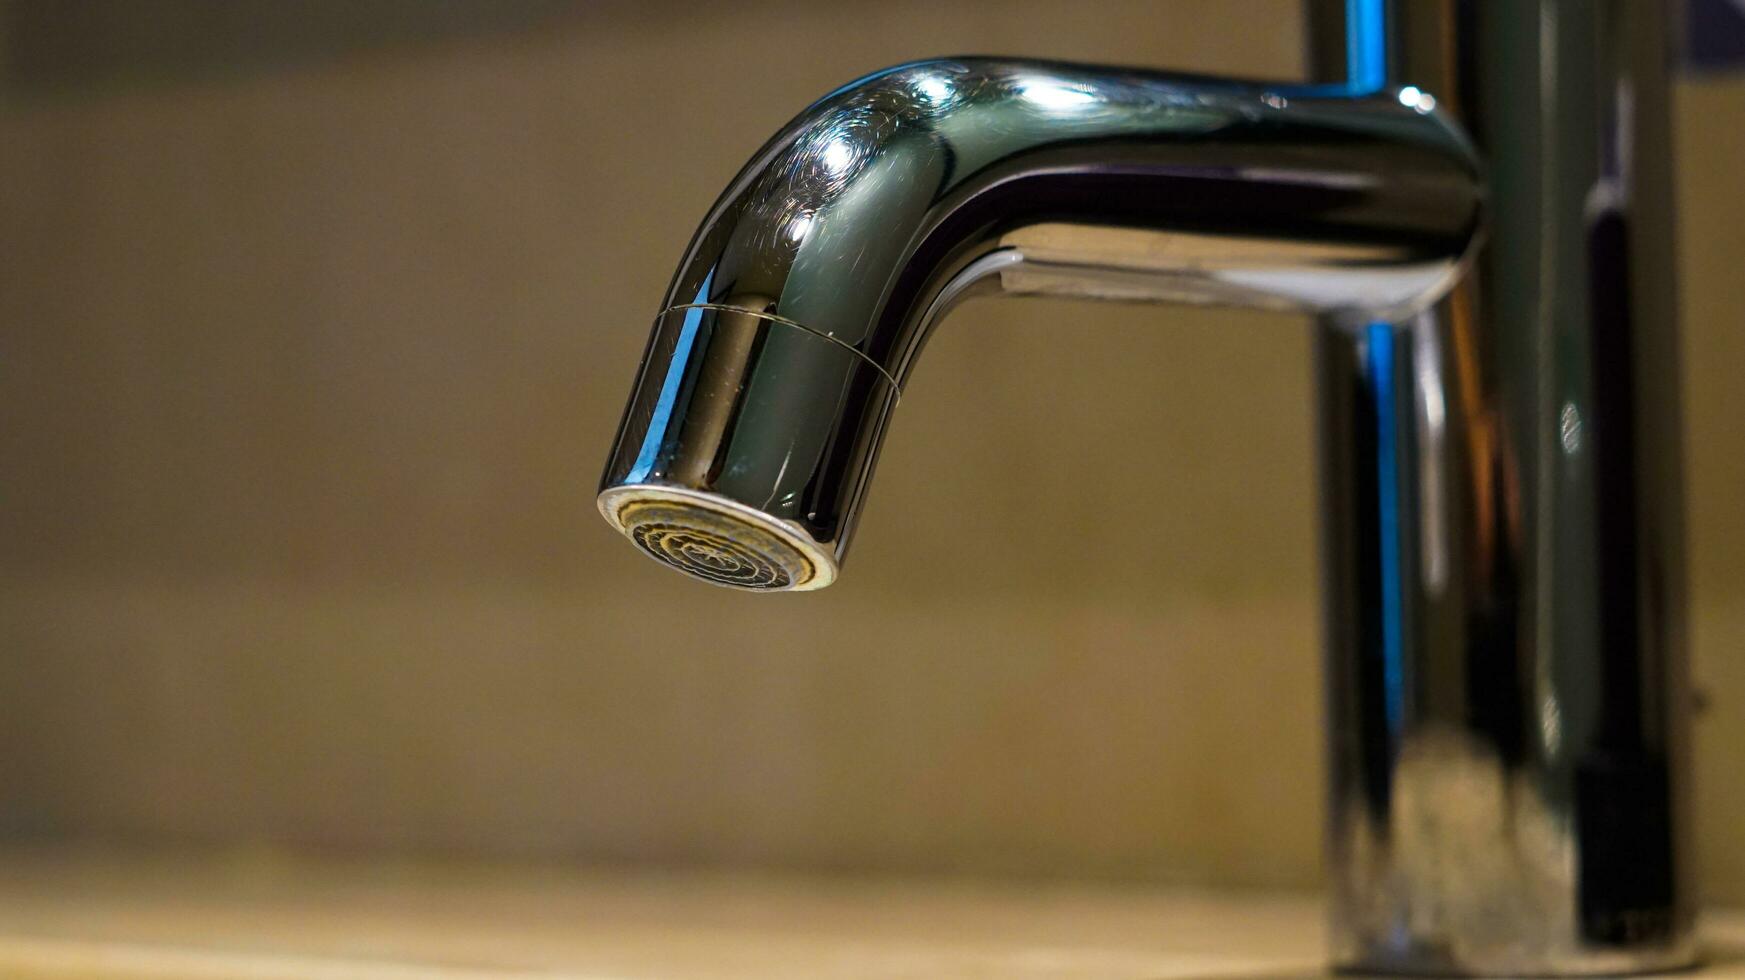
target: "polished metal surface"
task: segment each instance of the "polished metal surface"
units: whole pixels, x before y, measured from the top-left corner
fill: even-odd
[[[1237,304],[1317,316],[1336,953],[1339,966],[1390,973],[1589,974],[1677,967],[1693,958],[1683,803],[1685,693],[1676,383],[1662,17],[1647,1],[1345,0],[1315,7],[1312,28],[1337,79],[1320,86],[1267,86],[1043,62],[962,58],[904,65],[850,84],[807,109],[749,162],[702,224],[663,303],[601,486],[601,512],[653,558],[708,581],[767,591],[821,587],[837,575],[898,393],[928,332],[957,301],[978,294]]]
[[[1413,318],[1353,332],[1342,322],[1322,325],[1318,340],[1322,499],[1332,783],[1328,866],[1334,892],[1333,952],[1340,965],[1364,971],[1513,975],[1635,972],[1684,966],[1695,958],[1687,777],[1688,722],[1679,449],[1679,410],[1664,5],[1646,0],[1406,0],[1388,4],[1336,2],[1314,9],[1319,69],[1358,88],[1415,84],[1461,121],[1484,156],[1491,205],[1486,240],[1467,276],[1441,303]]]
[[[1431,107],[1384,92],[1353,97],[1339,89],[1271,88],[1145,72],[1015,60],[959,59],[905,65],[855,82],[810,107],[760,151],[718,201],[689,248],[663,305],[603,482],[602,512],[622,531],[626,487],[709,494],[785,540],[795,535],[832,556],[805,585],[827,582],[845,554],[890,411],[927,333],[953,304],[976,292],[1229,303],[1314,312],[1358,324],[1378,309],[1402,315],[1428,304],[1454,282],[1480,223],[1477,167],[1462,134]],[[775,590],[802,587],[798,578],[760,575],[736,583]],[[672,566],[714,578],[694,562],[675,562],[671,552],[649,552]],[[748,535],[727,539],[757,552]]]

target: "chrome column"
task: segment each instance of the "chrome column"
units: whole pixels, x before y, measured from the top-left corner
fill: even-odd
[[[1490,198],[1488,235],[1467,278],[1431,310],[1394,325],[1320,327],[1318,352],[1331,774],[1329,856],[1336,963],[1357,970],[1494,974],[1614,973],[1678,967],[1694,959],[1685,751],[1689,708],[1685,646],[1676,328],[1673,289],[1665,9],[1651,0],[1404,0],[1394,3],[1319,3],[1312,24],[1318,68],[1361,91],[1393,84],[1432,98],[1463,123],[1484,157]]]

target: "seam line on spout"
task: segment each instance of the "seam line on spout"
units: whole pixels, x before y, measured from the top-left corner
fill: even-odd
[[[708,303],[689,303],[670,306],[662,312],[662,316],[669,312],[692,309],[711,310],[737,313],[756,317],[795,328],[827,341],[849,352],[878,372],[891,385],[900,400],[901,386],[891,373],[860,350],[835,337],[789,319],[775,315],[731,305]]]

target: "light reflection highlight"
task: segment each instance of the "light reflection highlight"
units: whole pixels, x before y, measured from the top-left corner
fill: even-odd
[[[1580,452],[1583,444],[1583,423],[1580,411],[1573,402],[1566,402],[1562,407],[1559,419],[1559,433],[1561,446],[1566,455],[1574,456]]]
[[[935,105],[945,103],[953,94],[953,87],[948,79],[940,75],[929,74],[919,77],[914,84],[914,89],[917,95],[926,101]]]
[[[1426,114],[1435,109],[1437,103],[1434,96],[1416,87],[1407,85],[1398,92],[1398,99],[1401,104],[1416,111],[1421,114]]]
[[[827,141],[822,148],[819,157],[822,166],[833,176],[840,176],[846,173],[852,165],[856,155],[854,149],[845,138],[838,136]]]
[[[1018,79],[1017,90],[1023,99],[1041,108],[1053,110],[1069,110],[1087,105],[1096,101],[1096,95],[1082,87],[1054,79],[1033,76]]]

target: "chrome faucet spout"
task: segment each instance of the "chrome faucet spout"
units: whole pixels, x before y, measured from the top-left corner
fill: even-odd
[[[1275,87],[1047,62],[967,58],[920,62],[868,76],[811,106],[764,147],[732,183],[697,232],[670,287],[604,479],[600,501],[604,515],[654,557],[709,581],[755,589],[809,589],[831,582],[847,547],[887,417],[929,331],[956,302],[977,293],[1235,304],[1316,313],[1353,322],[1410,315],[1451,287],[1479,229],[1482,192],[1475,158],[1463,135],[1427,101],[1384,92],[1353,96],[1334,88]]]

